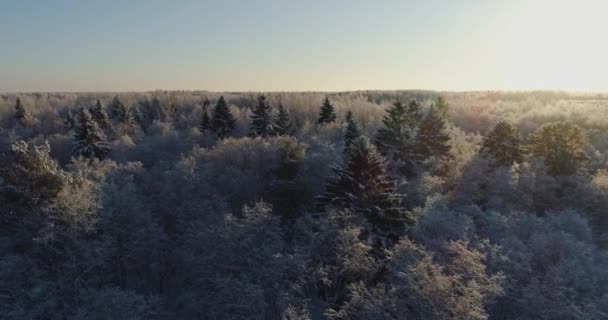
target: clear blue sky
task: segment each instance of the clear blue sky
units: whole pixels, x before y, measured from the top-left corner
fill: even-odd
[[[90,1],[42,0],[0,0],[0,91],[136,91],[162,89],[251,90],[312,90],[405,89],[413,88],[448,90],[522,89],[562,89],[608,91],[608,60],[606,1],[515,0],[511,1],[472,0],[386,1],[328,0],[242,0],[207,1],[107,0]]]

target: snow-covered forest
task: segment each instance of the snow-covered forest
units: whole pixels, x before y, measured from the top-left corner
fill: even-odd
[[[555,92],[486,92],[372,91],[325,93],[155,91],[143,93],[41,93],[0,95],[0,319],[545,319],[608,319],[608,95]]]

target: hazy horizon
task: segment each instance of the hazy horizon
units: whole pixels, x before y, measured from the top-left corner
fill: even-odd
[[[608,5],[602,1],[588,0],[577,2],[539,0],[506,2],[469,0],[450,3],[439,1],[334,1],[329,4],[317,0],[304,3],[289,3],[275,0],[214,2],[184,0],[173,4],[160,1],[99,2],[5,3],[0,18],[0,36],[5,45],[0,63],[0,92],[123,92],[161,90],[256,91],[325,91],[396,90],[400,88],[421,88],[416,90],[456,91],[532,91],[536,90],[606,92],[608,88],[602,78],[608,71],[608,46],[599,40],[608,23],[602,16]]]

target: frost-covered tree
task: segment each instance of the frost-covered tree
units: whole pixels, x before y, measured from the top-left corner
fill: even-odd
[[[256,136],[265,137],[269,136],[274,135],[275,131],[273,125],[272,117],[271,112],[272,112],[272,108],[270,104],[265,95],[258,96],[257,104],[254,109],[251,116],[251,123],[250,136]]]
[[[274,129],[276,134],[280,136],[283,135],[291,135],[293,132],[293,128],[289,118],[289,115],[286,110],[283,104],[279,104],[278,109],[278,113],[275,118],[273,122]]]
[[[18,122],[22,124],[27,120],[31,118],[31,117],[24,107],[20,98],[17,98],[15,104],[15,118]]]
[[[402,173],[411,174],[414,166],[413,151],[414,140],[418,124],[421,118],[421,107],[416,100],[411,100],[407,105],[398,100],[386,110],[387,114],[383,118],[383,126],[378,130],[375,141],[375,145],[383,156],[390,161],[390,166]]]
[[[484,139],[481,151],[491,156],[498,166],[509,166],[515,163],[521,163],[524,159],[524,151],[521,138],[519,132],[508,123],[504,121],[499,121],[493,129]]]
[[[109,106],[109,112],[110,116],[113,121],[118,121],[119,118],[121,114],[121,109],[122,111],[125,107],[125,106],[118,96],[115,96],[111,102]]]
[[[583,168],[585,163],[588,159],[585,153],[585,149],[588,144],[588,139],[584,131],[578,126],[568,122],[559,121],[544,124],[533,133],[530,140],[529,151],[532,155],[542,159],[549,168],[550,173],[554,175],[563,176],[571,175]]]
[[[421,162],[431,158],[438,160],[442,160],[448,158],[450,154],[451,147],[449,143],[450,137],[447,131],[447,127],[446,122],[439,110],[432,105],[427,114],[421,122],[419,126],[416,138],[416,142],[414,148],[414,158]]]
[[[89,109],[93,120],[96,121],[100,128],[105,130],[109,128],[110,126],[110,121],[108,116],[99,99],[97,99],[95,106]]]
[[[48,142],[41,145],[33,145],[29,144],[24,141],[16,141],[11,146],[11,153],[7,155],[0,155],[3,164],[0,168],[0,197],[5,207],[0,210],[7,209],[8,205],[15,204],[28,208],[31,206],[39,207],[49,203],[69,180],[69,175],[63,171],[55,160],[50,155],[50,147]]]
[[[353,118],[352,111],[349,110],[346,115],[346,129],[344,137],[344,152],[345,156],[352,144],[354,140],[355,140],[361,136],[361,133],[358,125]]]
[[[98,127],[96,123],[92,118],[89,112],[82,107],[79,113],[79,123],[75,130],[75,146],[72,154],[77,157],[79,156],[83,156],[87,158],[96,158],[103,159],[107,157],[111,151],[110,148],[105,141],[105,137]]]
[[[199,126],[199,131],[202,133],[206,133],[210,132],[212,128],[211,125],[211,118],[208,110],[210,105],[210,101],[205,97],[205,99],[203,102],[202,111],[202,115]]]
[[[347,208],[362,214],[375,226],[391,235],[398,235],[404,231],[408,220],[404,211],[400,205],[401,197],[395,193],[396,187],[394,182],[390,180],[386,173],[386,163],[384,159],[366,137],[358,137],[351,145],[348,151],[348,160],[344,167],[334,166],[334,176],[327,183],[325,192],[317,198],[319,207],[329,205],[339,208]]]
[[[323,102],[321,107],[320,108],[318,119],[316,123],[320,125],[331,123],[333,123],[336,119],[336,114],[334,108],[329,99],[329,97],[326,97]]]
[[[117,123],[126,133],[131,134],[132,134],[134,129],[135,121],[134,117],[130,108],[129,108],[123,104],[121,104],[118,110],[118,114]]]
[[[234,128],[236,121],[229,108],[223,96],[221,96],[218,100],[212,115],[211,124],[213,131],[217,134],[220,139],[224,138],[230,134]]]
[[[76,121],[73,114],[71,110],[68,110],[65,117],[64,122],[64,128],[68,131],[70,131],[74,129],[76,125]]]

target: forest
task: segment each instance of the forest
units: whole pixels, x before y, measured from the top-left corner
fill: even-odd
[[[253,319],[302,320],[325,319],[608,319],[608,95],[565,92],[447,92],[423,91],[271,92],[153,91],[124,93],[40,93],[0,94],[0,319]]]

